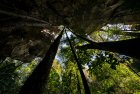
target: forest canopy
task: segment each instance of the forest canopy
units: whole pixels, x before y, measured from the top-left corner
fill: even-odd
[[[139,46],[140,38],[140,1],[136,0],[1,0],[0,3],[0,89],[0,94],[139,94],[140,92],[140,44]]]

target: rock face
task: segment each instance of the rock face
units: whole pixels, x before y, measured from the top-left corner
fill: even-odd
[[[46,54],[45,53],[49,47],[49,46],[54,39],[54,35],[51,34],[51,32],[43,32],[43,28],[42,30],[40,29],[35,30],[34,28],[27,28],[26,30],[22,28],[18,28],[8,32],[5,31],[1,32],[0,37],[0,56],[3,60],[6,57],[11,57],[15,59],[21,60],[25,62],[31,61],[33,58],[38,57],[42,57]],[[59,28],[57,31],[56,30],[55,28],[55,32],[59,32]],[[46,29],[44,28],[44,30],[48,30]],[[52,29],[51,31],[53,31]]]
[[[140,1],[134,0],[1,0],[0,3],[0,56],[2,59],[9,56],[26,62],[37,56],[43,56],[48,48],[51,42],[54,38],[53,31],[56,35],[57,34],[59,30],[58,30],[57,26],[61,25],[65,25],[69,27],[77,33],[90,33],[101,28],[103,26],[109,23],[121,23],[136,24],[140,22],[139,13],[139,11]]]

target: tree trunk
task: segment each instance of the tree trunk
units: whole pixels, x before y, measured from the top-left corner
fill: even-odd
[[[67,38],[72,52],[75,60],[76,62],[81,76],[84,87],[85,91],[85,94],[91,94],[90,89],[88,85],[88,83],[85,76],[83,71],[82,68],[82,67],[78,59],[74,49],[71,43],[70,39],[69,39],[67,34],[65,30],[66,36]]]
[[[77,48],[82,49],[96,49],[108,51],[115,52],[125,55],[137,58],[139,59],[140,57],[140,48],[139,41],[140,43],[140,38],[137,38],[133,39],[119,41],[111,42],[103,42],[99,43],[93,42],[91,43],[90,41],[90,44],[87,44],[82,46],[78,46]]]
[[[20,94],[43,94],[43,92],[44,92],[47,85],[47,83],[50,72],[53,61],[57,52],[57,51],[61,37],[62,37],[63,32],[63,30],[60,34],[51,45],[44,58],[43,59],[35,69],[31,75],[29,77],[25,83],[22,87],[19,93]]]

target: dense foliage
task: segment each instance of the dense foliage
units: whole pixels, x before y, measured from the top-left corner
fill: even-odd
[[[140,94],[140,47],[139,43],[140,41],[140,1],[136,0],[1,0],[0,3],[0,94]]]
[[[106,51],[89,49],[87,50],[75,49],[76,53],[81,64],[89,86],[90,88],[91,94],[126,94],[131,93],[138,94],[140,89],[140,82],[138,70],[134,68],[136,67],[132,67],[133,63],[135,63],[134,59],[130,57],[123,55],[119,55],[118,53],[114,53]],[[49,76],[49,80],[46,89],[46,94],[84,94],[84,89],[80,73],[77,66],[76,62],[73,57],[73,55],[69,46],[69,44],[65,35],[64,34],[62,40],[61,38],[61,43],[59,47],[57,56],[53,63],[51,71]],[[0,72],[1,77],[0,80],[1,88],[0,92],[3,94],[10,94],[10,92],[14,92],[11,94],[17,94],[21,87],[24,83],[28,77],[37,65],[40,60],[40,58],[38,58],[34,59],[31,63],[24,63],[17,60],[14,60],[10,58],[5,59],[7,60],[1,61],[0,67],[1,73]],[[68,33],[73,46],[81,45],[87,43],[87,42],[77,37],[73,34],[69,32]],[[105,36],[109,36],[109,34],[107,33],[101,32],[99,33],[95,33],[94,36],[96,36],[94,40],[97,41],[107,41],[106,37],[102,37]],[[116,39],[119,40],[124,39],[124,37],[120,37]],[[116,38],[109,37],[115,41]],[[99,36],[99,34],[101,35],[103,36]]]

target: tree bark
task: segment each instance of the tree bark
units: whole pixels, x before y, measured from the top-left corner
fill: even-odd
[[[42,92],[44,92],[47,85],[47,83],[49,76],[52,64],[54,59],[57,52],[57,51],[61,37],[62,37],[63,32],[63,30],[60,34],[51,45],[44,58],[43,59],[35,69],[33,72],[29,77],[25,83],[22,87],[19,93],[20,94],[45,94]]]
[[[76,62],[81,76],[84,87],[85,91],[85,94],[91,94],[90,89],[88,85],[88,83],[85,76],[83,71],[82,68],[82,67],[78,59],[74,49],[71,43],[70,39],[69,39],[67,34],[65,30],[66,36],[67,38],[72,52],[75,60]]]
[[[137,38],[133,39],[119,41],[111,42],[102,42],[98,43],[94,42],[91,43],[90,41],[90,44],[88,44],[81,46],[76,47],[79,49],[96,49],[108,51],[115,52],[125,55],[130,56],[136,58],[138,58],[139,60],[140,56],[140,48],[139,41],[140,43],[140,38]]]

